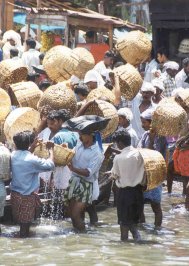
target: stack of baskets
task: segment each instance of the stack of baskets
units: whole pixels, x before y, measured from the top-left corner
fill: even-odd
[[[178,136],[180,132],[186,128],[187,126],[187,114],[183,108],[174,101],[175,100],[171,98],[161,101],[160,103],[154,112],[152,118],[152,126],[160,136]]]
[[[55,165],[60,166],[64,166],[68,165],[71,161],[74,155],[75,154],[73,150],[63,147],[60,145],[55,144],[54,149],[54,161]],[[47,149],[46,148],[46,144],[41,142],[36,148],[34,152],[34,154],[41,158],[47,159],[49,157],[49,153]]]
[[[99,87],[96,89],[91,90],[87,97],[87,102],[93,100],[100,99],[104,99],[108,101],[113,104],[114,104],[115,100],[115,96],[112,91],[111,91],[105,87]]]
[[[79,66],[79,59],[78,55],[74,54],[71,49],[65,46],[59,45],[50,49],[46,54],[43,61],[43,65],[46,72],[51,79],[52,80],[56,82],[61,82],[69,79],[78,70]]]
[[[32,131],[38,128],[40,121],[40,116],[39,112],[29,107],[20,107],[22,108],[18,108],[12,111],[7,117],[4,124],[4,133],[8,142],[11,143],[13,142],[13,136],[18,133],[23,131],[28,130]]]
[[[144,33],[140,31],[131,31],[126,35],[124,39],[121,39],[117,41],[116,48],[122,57],[126,62],[136,66],[143,62],[147,60],[147,59],[150,55],[152,47],[151,41],[150,40],[145,33]]]
[[[117,110],[115,108],[112,104],[102,100],[97,100],[93,102],[95,103],[90,104],[90,106],[86,109],[85,114],[86,115],[95,115],[106,118],[110,118],[111,119],[108,123],[107,127],[101,132],[102,134],[102,138],[106,138],[113,134],[116,130],[118,126],[118,123],[119,119],[117,114]]]
[[[28,72],[27,67],[26,67],[19,61],[13,61],[9,59],[5,60],[4,59],[1,63],[0,61],[0,87],[7,89],[7,86],[10,84],[17,83],[26,80]]]
[[[136,96],[140,89],[142,85],[143,81],[141,76],[137,69],[130,64],[126,64],[114,69],[115,77],[115,86],[118,86],[120,89],[121,93],[127,100],[131,100]]]
[[[4,123],[5,119],[10,112],[11,110],[11,101],[9,96],[5,90],[1,89],[0,90],[0,142],[4,142],[5,138],[4,133],[3,127],[4,129]]]
[[[69,110],[71,115],[72,115],[73,117],[77,110],[77,103],[76,98],[73,91],[72,90],[67,88],[63,82],[61,83],[62,82],[58,83],[58,84],[50,86],[43,94],[41,98],[38,103],[38,109],[41,113],[41,109],[45,107],[43,106],[48,106],[53,109],[65,109]]]
[[[95,65],[95,61],[93,56],[87,49],[80,47],[73,49],[73,54],[75,54],[79,59],[79,63],[78,68],[74,74],[76,76],[80,79],[83,79],[86,73],[87,72],[92,69],[93,69]]]
[[[12,98],[12,104],[16,106],[25,107],[30,107],[36,109],[37,109],[37,104],[43,93],[39,89],[37,85],[33,82],[29,82],[31,81],[27,82],[22,82],[10,85],[10,94]]]
[[[139,151],[142,157],[144,162],[144,166],[146,181],[147,188],[146,189],[147,191],[155,188],[162,184],[162,183],[166,178],[166,171],[167,173],[166,165],[165,161],[163,157],[158,151],[147,149],[139,149]]]

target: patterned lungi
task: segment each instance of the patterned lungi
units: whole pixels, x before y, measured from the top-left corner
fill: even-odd
[[[41,206],[41,202],[39,196],[35,193],[30,194],[32,195],[21,195],[20,193],[13,191],[11,193],[11,199],[12,213],[14,221],[18,223],[28,223],[32,222],[35,218],[36,213],[39,209]]]
[[[64,199],[66,204],[70,201],[68,200],[74,199],[77,201],[79,201],[86,204],[92,204],[93,188],[93,183],[85,181],[84,178],[77,176],[72,176],[70,180],[69,181],[69,185],[65,192]]]

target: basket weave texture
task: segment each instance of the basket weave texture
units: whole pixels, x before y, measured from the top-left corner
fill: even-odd
[[[95,115],[106,118],[110,118],[111,119],[108,123],[107,127],[101,132],[102,136],[102,138],[106,138],[111,135],[115,132],[118,126],[118,123],[119,119],[117,114],[117,110],[115,108],[112,104],[102,100],[96,100],[86,109],[85,114],[86,115]]]
[[[152,46],[150,39],[143,32],[139,31],[131,31],[126,35],[124,39],[120,39],[117,41],[116,48],[119,52],[122,57],[126,62],[136,66],[143,62],[149,57],[151,52]]]
[[[8,94],[5,90],[1,89],[0,90],[0,122],[4,120],[6,118],[9,113],[11,109],[11,102],[10,98]]]
[[[161,136],[178,136],[180,132],[186,128],[187,124],[187,114],[183,108],[171,99],[170,98],[170,103],[169,100],[161,102],[154,112],[152,116],[152,128],[155,128],[157,133]]]
[[[54,147],[54,161],[55,165],[60,166],[65,166],[70,163],[74,155],[75,154],[73,150],[63,147],[60,145],[55,144]],[[44,143],[40,143],[39,146],[37,146],[34,152],[34,154],[41,158],[47,159],[49,157],[49,153],[47,149],[46,148],[46,144]]]
[[[11,178],[10,161],[11,155],[9,151],[4,145],[0,144],[0,159],[1,157],[0,162],[0,180],[6,181],[10,179]]]
[[[39,90],[38,86],[33,82],[29,81],[30,82],[22,82],[10,85],[10,88],[12,92],[12,104],[16,106],[25,107],[30,107],[36,109],[37,109],[37,104],[43,93],[43,92]]]
[[[40,116],[39,112],[29,107],[20,107],[22,108],[18,108],[12,111],[7,117],[4,124],[4,133],[8,142],[13,143],[13,136],[18,133],[23,131],[28,130],[32,131],[35,129],[37,129],[40,122]]]
[[[115,76],[115,86],[118,86],[120,89],[121,93],[127,100],[131,100],[136,96],[140,89],[142,85],[143,81],[141,76],[137,69],[130,64],[127,64],[114,69]]]
[[[158,151],[147,149],[139,149],[139,151],[143,159],[144,163],[145,175],[147,183],[147,187],[146,190],[148,191],[157,187],[162,184],[162,183],[166,178],[167,168],[166,170],[166,165],[165,161],[163,157]]]
[[[78,68],[77,68],[75,73],[73,74],[76,76],[80,79],[83,79],[86,73],[87,72],[92,69],[93,69],[95,65],[95,61],[93,56],[87,49],[80,47],[73,49],[73,54],[75,54],[79,59],[79,63]]]
[[[175,101],[179,104],[184,108],[187,107],[189,108],[189,91],[185,89],[181,89],[183,90],[179,90],[177,94],[175,96]]]
[[[43,94],[41,98],[38,103],[38,110],[40,111],[44,106],[48,106],[55,110],[60,109],[65,109],[69,110],[71,115],[73,116],[76,113],[77,109],[77,103],[76,98],[73,91],[65,86],[65,84],[60,82],[60,83],[50,86]]]
[[[71,76],[75,74],[79,67],[79,57],[75,54],[73,53],[71,49],[65,46],[59,45],[50,49],[46,54],[43,61],[43,65],[46,72],[51,79],[52,80],[56,82],[62,82],[62,81],[70,79]]]
[[[102,98],[106,98],[110,103],[114,104],[115,100],[115,96],[112,91],[111,91],[105,87],[99,87],[96,89],[91,90],[91,91],[88,95],[86,100],[88,101],[86,102],[93,100],[99,99]]]
[[[2,60],[4,61],[0,62],[0,87],[7,89],[7,85],[20,82],[26,80],[28,72],[28,70],[20,61],[18,62],[8,59],[6,60]]]

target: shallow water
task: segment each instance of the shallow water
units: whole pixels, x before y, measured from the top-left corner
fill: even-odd
[[[139,229],[143,240],[141,244],[136,244],[131,240],[127,243],[122,243],[120,240],[119,226],[117,224],[116,208],[110,207],[98,213],[101,224],[97,227],[88,227],[88,234],[76,234],[72,231],[72,227],[70,221],[54,221],[46,219],[42,219],[41,224],[31,228],[33,237],[28,239],[19,239],[12,236],[18,231],[18,226],[3,226],[2,229],[3,234],[0,238],[0,266],[5,265],[23,266],[32,265],[48,266],[65,265],[72,265],[83,266],[87,265],[106,266],[124,265],[129,266],[168,265],[172,266],[183,265],[189,265],[189,215],[181,204],[178,208],[173,208],[171,203],[182,199],[176,195],[169,197],[165,191],[163,194],[163,211],[164,215],[163,224],[163,229],[160,231],[153,231],[154,216],[148,204],[145,209],[146,219],[147,224]]]

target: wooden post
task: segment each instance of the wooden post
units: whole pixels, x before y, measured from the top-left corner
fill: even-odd
[[[6,8],[5,4],[5,0],[1,0],[1,29],[3,33],[5,30],[5,6]]]
[[[37,32],[37,39],[40,43],[41,37],[41,27],[42,26],[38,25]],[[37,8],[41,8],[41,0],[37,0]]]
[[[111,24],[109,27],[109,44],[111,50],[113,47],[113,27]]]
[[[77,29],[75,29],[75,47],[73,48],[77,47],[77,46],[79,39],[79,30]]]
[[[104,5],[103,1],[99,1],[101,2],[98,4],[98,11],[100,14],[104,14]]]

